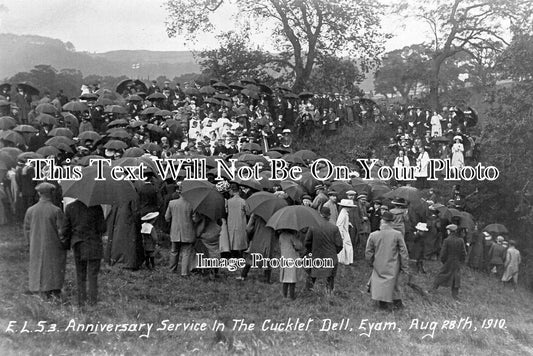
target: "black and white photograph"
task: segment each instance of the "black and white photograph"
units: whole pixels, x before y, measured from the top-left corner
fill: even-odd
[[[63,0],[29,1],[0,0],[0,355],[533,355],[533,0]]]

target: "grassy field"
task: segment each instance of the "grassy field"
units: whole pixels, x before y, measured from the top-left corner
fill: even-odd
[[[371,269],[361,260],[355,267],[340,266],[334,295],[327,298],[320,283],[313,292],[303,292],[303,284],[297,285],[298,295],[296,301],[289,301],[281,296],[279,283],[265,284],[260,281],[261,272],[252,270],[246,282],[234,280],[238,273],[223,272],[218,280],[200,275],[185,279],[169,273],[164,267],[168,251],[164,250],[156,271],[141,270],[133,272],[114,267],[104,267],[100,275],[100,304],[83,312],[76,308],[74,267],[70,251],[63,300],[50,302],[24,293],[27,288],[28,253],[19,226],[0,227],[0,264],[1,268],[0,291],[0,355],[79,355],[246,354],[286,355],[291,354],[313,355],[332,354],[409,355],[420,354],[443,355],[533,355],[533,296],[523,288],[513,291],[502,286],[496,280],[464,268],[460,302],[453,302],[448,289],[442,288],[435,294],[423,297],[407,286],[403,287],[406,309],[392,313],[377,310],[364,289]],[[79,332],[67,330],[69,323],[131,324],[155,323],[148,337],[141,337],[146,331]],[[290,318],[306,323],[312,317],[308,331],[261,331],[262,325],[285,322]],[[172,323],[205,322],[209,327],[204,331],[169,331],[157,330],[165,319]],[[428,262],[429,275],[415,275],[415,282],[427,290],[440,264],[436,262]],[[320,331],[324,319],[340,322],[349,319],[347,330]],[[453,330],[441,330],[446,322],[468,317],[472,325]],[[435,331],[409,329],[414,319],[424,322],[434,322]],[[482,328],[483,319],[505,319],[505,328]],[[255,323],[255,330],[232,330],[234,319],[243,319],[248,324]],[[212,327],[215,320],[226,325],[224,330],[215,332]],[[56,327],[56,332],[38,333],[40,320],[46,331]],[[368,332],[369,323],[378,323],[368,337],[360,334]],[[15,333],[7,332],[10,321],[16,321]],[[21,332],[24,322],[28,322],[27,327],[32,333]],[[364,319],[368,319],[365,330],[359,328]]]

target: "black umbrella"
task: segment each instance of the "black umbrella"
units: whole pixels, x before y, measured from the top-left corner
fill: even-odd
[[[265,84],[259,83],[258,85],[260,88],[261,92],[263,92],[270,95],[274,93],[273,92],[271,88]]]
[[[166,98],[166,96],[164,94],[157,92],[151,94],[146,97],[147,100],[165,100]]]
[[[241,82],[237,81],[235,82],[233,82],[229,84],[229,87],[233,89],[240,90],[244,89],[244,85]]]
[[[120,81],[116,86],[115,91],[119,93],[123,93],[125,89],[126,91],[132,84],[133,86],[133,80],[131,79],[127,79]]]
[[[212,86],[204,86],[199,89],[199,92],[202,94],[210,95],[215,94],[216,91],[214,87]]]
[[[16,85],[20,88],[26,93],[29,95],[33,95],[38,96],[40,92],[38,92],[40,91],[31,84],[27,82],[23,82]]]
[[[98,99],[98,95],[93,93],[83,93],[79,98],[83,100],[96,100]]]
[[[137,90],[140,86],[141,92],[137,92],[137,95],[141,95],[140,93],[144,92],[143,94],[147,92],[148,90],[148,88],[145,83],[138,79],[137,79],[133,82]]]
[[[304,99],[308,99],[313,97],[315,95],[312,93],[307,91],[303,91],[305,92],[301,92],[298,96],[300,97],[298,98]]]
[[[222,82],[219,82],[215,83],[211,86],[213,87],[220,90],[225,90],[229,89],[229,86],[226,84]]]

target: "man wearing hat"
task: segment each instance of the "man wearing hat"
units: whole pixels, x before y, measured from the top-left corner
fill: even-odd
[[[426,241],[428,229],[427,223],[418,222],[415,228],[414,241],[414,245],[413,258],[416,260],[417,272],[425,274],[426,272],[423,266],[423,261],[426,253],[425,248]]]
[[[319,211],[323,204],[329,200],[327,195],[325,193],[325,186],[321,184],[319,184],[315,186],[315,197],[312,203],[311,207]]]
[[[352,209],[356,207],[352,199],[342,199],[338,206],[341,208],[336,224],[340,231],[343,243],[343,247],[342,251],[338,254],[339,259],[339,263],[347,265],[353,264],[354,256],[352,241],[350,234],[350,226],[349,213]]]
[[[435,279],[433,286],[433,290],[436,291],[438,287],[442,285],[451,287],[452,293],[452,297],[457,300],[460,286],[460,268],[466,257],[466,251],[464,241],[457,233],[458,229],[458,226],[454,224],[449,224],[446,228],[448,236],[444,241],[441,249],[440,258],[443,265]]]
[[[337,200],[337,193],[334,191],[329,191],[328,194],[328,201],[326,201],[323,205],[324,207],[328,207],[330,210],[330,219],[329,221],[334,224],[338,223],[337,222],[338,215]]]
[[[327,278],[327,284],[326,289],[329,295],[334,290],[334,280],[338,264],[338,254],[343,250],[343,242],[338,227],[329,222],[330,212],[328,207],[322,207],[319,212],[323,219],[318,227],[310,227],[307,232],[304,243],[307,253],[311,252],[312,258],[317,259],[331,258],[333,260],[334,268],[313,268],[306,282],[306,289],[311,289],[317,278]]]
[[[63,236],[70,241],[74,255],[77,281],[78,306],[83,307],[87,301],[91,305],[97,304],[97,279],[103,254],[102,234],[106,231],[106,226],[102,207],[98,205],[87,207],[82,201],[76,200],[66,206],[64,223],[61,230]]]
[[[23,228],[25,237],[29,243],[30,251],[29,276],[29,292],[44,293],[45,296],[57,296],[60,294],[64,281],[66,262],[66,250],[69,248],[67,240],[62,234],[61,229],[63,224],[64,216],[62,210],[52,203],[53,192],[56,187],[50,183],[44,182],[35,187],[39,197],[39,201],[28,209],[25,215]]]
[[[366,258],[371,264],[373,268],[372,274],[370,280],[370,290],[372,299],[378,301],[380,308],[390,310],[395,307],[402,308],[401,293],[399,286],[399,273],[402,271],[407,273],[409,257],[407,248],[402,234],[393,228],[394,216],[391,212],[385,211],[382,216],[381,230],[370,233],[367,243],[365,253]]]
[[[406,200],[403,198],[397,198],[392,201],[394,208],[390,210],[394,217],[394,221],[393,228],[401,232],[404,239],[406,233],[409,229],[410,225]]]
[[[367,240],[371,231],[370,226],[370,222],[367,210],[367,194],[362,193],[357,196],[357,204],[359,216],[360,224],[357,233],[358,242],[363,249],[366,245]]]

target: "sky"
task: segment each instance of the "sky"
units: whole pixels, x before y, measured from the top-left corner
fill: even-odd
[[[166,12],[163,6],[164,0],[36,0],[32,1],[10,0],[0,0],[0,33],[28,34],[37,35],[59,39],[65,42],[70,41],[78,51],[101,52],[123,49],[140,49],[162,51],[201,49],[207,47],[215,48],[218,41],[212,36],[204,36],[201,43],[194,45],[186,44],[183,38],[168,38],[165,29]],[[410,21],[408,26],[404,28],[397,18],[389,16],[383,20],[384,29],[395,36],[386,43],[386,50],[396,49],[407,45],[423,42],[428,34],[421,30],[425,25]],[[233,22],[225,20],[217,20],[217,29],[230,30]],[[225,16],[219,17],[226,20],[235,10],[229,7],[222,9]],[[267,39],[259,37],[255,41],[263,41]]]

